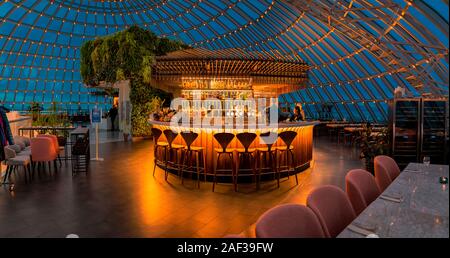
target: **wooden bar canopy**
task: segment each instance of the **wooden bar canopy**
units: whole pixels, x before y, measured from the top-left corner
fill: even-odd
[[[255,97],[277,97],[278,95],[294,91],[305,88],[308,78],[309,65],[302,61],[283,57],[276,58],[259,52],[257,53],[247,52],[237,49],[213,50],[215,51],[199,48],[190,49],[173,52],[163,56],[156,57],[156,61],[153,67],[153,78],[155,86],[168,91],[176,93],[183,88],[182,81],[186,78],[195,78],[205,80],[226,79],[249,79]]]

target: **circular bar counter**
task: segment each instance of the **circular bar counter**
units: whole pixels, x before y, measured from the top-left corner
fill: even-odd
[[[296,173],[300,172],[308,168],[313,157],[313,127],[320,123],[317,121],[283,122],[269,127],[265,126],[253,128],[247,128],[243,129],[239,128],[226,129],[210,128],[204,128],[200,126],[193,126],[189,127],[179,126],[173,126],[168,122],[150,121],[154,128],[158,128],[162,131],[170,129],[178,133],[185,131],[191,131],[199,134],[198,138],[193,142],[192,146],[204,148],[206,172],[208,176],[213,175],[214,171],[215,153],[215,148],[220,148],[220,146],[213,136],[214,134],[223,132],[235,134],[246,132],[254,133],[258,136],[250,147],[253,148],[267,147],[259,138],[259,134],[269,132],[280,133],[284,131],[295,131],[297,135],[292,144],[295,157],[294,165]],[[235,137],[228,148],[244,148]],[[186,145],[180,134],[174,141],[173,144]],[[273,147],[284,146],[282,140],[278,137]],[[163,133],[158,141],[167,141]]]

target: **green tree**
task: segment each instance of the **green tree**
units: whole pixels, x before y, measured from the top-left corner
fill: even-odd
[[[132,134],[135,136],[144,136],[150,134],[150,126],[147,121],[152,111],[152,105],[150,104],[155,97],[170,102],[171,94],[152,87],[151,83],[152,65],[156,56],[163,55],[170,52],[187,48],[189,47],[181,42],[163,38],[159,38],[153,33],[137,26],[133,26],[126,30],[93,40],[85,42],[81,49],[81,75],[85,84],[92,86],[97,86],[103,81],[109,83],[114,83],[121,80],[130,80],[131,86],[130,98],[133,108],[131,116],[132,128]]]

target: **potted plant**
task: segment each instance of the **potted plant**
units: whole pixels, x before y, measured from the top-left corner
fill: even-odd
[[[47,127],[37,131],[40,134],[52,134],[57,136],[58,140],[59,146],[65,146],[67,142],[67,139],[69,135],[69,132],[65,130],[57,130],[53,128],[58,127],[69,127],[71,124],[69,117],[66,113],[61,112],[56,102],[53,102],[51,108],[47,114],[39,114],[42,109],[38,103],[32,105],[31,110],[33,107],[33,117],[35,112],[38,114],[35,119],[32,123],[33,126],[42,127]]]
[[[373,126],[369,123],[363,125],[363,130],[361,133],[359,140],[360,140],[360,159],[365,159],[365,166],[367,171],[374,173],[374,158],[379,155],[387,155],[389,152],[389,145],[388,130],[384,129],[378,132],[373,132]]]
[[[33,121],[35,121],[39,119],[40,112],[44,109],[42,107],[39,102],[32,102],[28,110],[32,113],[32,117]]]
[[[136,107],[136,110],[133,110],[134,118],[133,122],[132,137],[132,141],[139,141],[144,140],[151,139],[150,131],[151,133],[151,127],[150,120],[159,120],[159,118],[155,119],[158,115],[159,111],[163,110],[163,105],[165,102],[165,100],[158,96],[155,96],[150,98],[146,103]]]

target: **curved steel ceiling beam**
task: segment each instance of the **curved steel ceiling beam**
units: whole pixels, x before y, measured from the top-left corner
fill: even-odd
[[[329,102],[344,109],[336,113],[341,119],[348,114],[354,118],[366,116],[379,119],[386,116],[384,101],[392,97],[392,89],[399,85],[405,85],[415,93],[432,94],[439,96],[448,95],[448,17],[438,9],[448,8],[448,0],[282,0],[227,1],[223,0],[188,0],[184,1],[166,0],[102,1],[92,0],[74,1],[9,0],[0,2],[0,100],[11,104],[24,103],[31,101],[46,102],[68,97],[72,105],[94,103],[74,97],[77,93],[87,91],[81,84],[79,72],[79,48],[83,41],[122,30],[134,24],[148,28],[161,36],[180,39],[189,44],[215,50],[236,48],[270,57],[307,61],[312,67],[310,88],[301,92],[294,92],[284,99],[293,101],[298,100],[311,105],[305,109],[312,113],[317,103]]]
[[[404,19],[408,21],[413,21],[410,15],[406,15],[408,9],[415,3],[407,1],[404,8],[392,1],[378,1],[378,6],[363,0],[353,1],[348,1],[340,0],[336,1],[324,0],[285,0],[290,4],[296,7],[300,11],[316,18],[363,47],[373,54],[386,68],[386,69],[397,73],[404,78],[421,93],[431,93],[438,96],[448,94],[448,90],[442,89],[435,82],[428,74],[423,72],[424,68],[420,65],[417,65],[418,60],[415,54],[419,53],[426,64],[432,63],[443,58],[448,58],[448,49],[439,42],[435,45],[430,45],[420,44],[404,30],[398,29],[399,25],[399,20]],[[445,67],[440,67],[443,71],[438,70],[437,72],[444,83],[448,82],[448,75],[444,75],[449,69]],[[430,30],[420,30],[423,38],[434,39],[435,37]],[[401,35],[402,42],[394,38],[390,33],[392,30]],[[368,17],[367,13],[371,14],[378,13],[372,17]],[[380,23],[388,27],[383,28]]]

